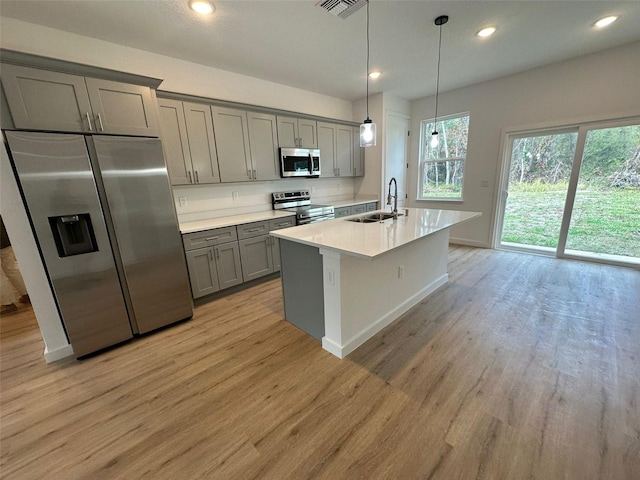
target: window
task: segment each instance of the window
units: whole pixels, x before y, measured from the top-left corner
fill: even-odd
[[[418,200],[462,200],[463,186],[463,174],[466,157],[469,122],[469,113],[464,113],[438,119],[437,126],[440,141],[438,146],[434,148],[430,146],[431,134],[434,130],[434,120],[425,120],[421,121],[420,176]]]

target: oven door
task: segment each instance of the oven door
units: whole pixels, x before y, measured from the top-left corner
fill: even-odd
[[[318,149],[308,149],[282,148],[280,150],[281,175],[283,178],[290,177],[317,177],[321,174],[320,165],[320,153]]]

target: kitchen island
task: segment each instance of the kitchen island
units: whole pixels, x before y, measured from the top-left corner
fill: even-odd
[[[448,281],[447,266],[449,227],[479,217],[482,213],[433,209],[408,208],[401,210],[401,217],[366,223],[352,221],[364,216],[359,215],[274,231],[270,234],[280,239],[281,271],[286,319],[307,333],[321,341],[324,348],[341,359]],[[384,212],[369,212],[367,216]]]

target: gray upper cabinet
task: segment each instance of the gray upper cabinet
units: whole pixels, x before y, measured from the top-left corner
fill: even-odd
[[[249,181],[253,179],[247,117],[245,111],[231,108],[212,106],[213,122],[217,148],[221,182],[238,182]]]
[[[101,133],[138,135],[143,136],[157,136],[158,132],[154,112],[154,100],[149,87],[121,83],[107,80],[88,78],[85,79],[96,125],[96,130]]]
[[[352,160],[353,154],[353,128],[350,126],[338,125],[336,129],[336,171],[337,176],[353,176],[353,164]]]
[[[172,185],[183,185],[193,183],[193,174],[184,114],[182,102],[165,99],[158,99],[161,129],[161,135],[165,157],[170,178]]]
[[[220,178],[216,146],[213,127],[211,110],[209,105],[185,102],[183,105],[187,135],[193,173],[192,178],[194,183],[202,184],[220,183]]]
[[[247,112],[247,117],[252,167],[254,171],[253,180],[274,180],[280,178],[280,174],[278,160],[277,124],[275,115],[265,114],[253,112]]]
[[[364,151],[363,147],[360,147],[359,134],[359,127],[353,127],[353,176],[358,177],[364,176]]]
[[[320,150],[322,171],[321,172],[321,177],[354,176],[355,168],[353,163],[354,153],[356,147],[354,143],[358,139],[354,137],[354,127],[346,125],[321,122],[318,122],[317,126],[318,138],[318,147]]]
[[[318,147],[320,151],[321,159],[321,177],[332,177],[336,175],[336,154],[335,150],[336,146],[336,125],[323,122],[318,122],[317,125]]]
[[[237,182],[261,180],[273,180],[280,179],[278,161],[277,128],[275,115],[265,114],[223,107],[212,106],[214,128],[216,140],[221,182]]]
[[[149,87],[140,86],[9,64],[2,64],[2,81],[15,127],[20,128],[39,130],[157,136],[157,131],[154,110],[153,96]]]
[[[317,127],[317,121],[293,117],[277,116],[278,143],[280,147],[307,148],[318,148]]]

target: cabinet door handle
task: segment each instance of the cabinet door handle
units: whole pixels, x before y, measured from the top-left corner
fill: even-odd
[[[219,249],[217,247],[215,250],[216,254],[216,258],[219,259],[220,257]]]
[[[253,179],[256,180],[257,180],[257,175],[256,170],[253,170]]]
[[[353,171],[353,176],[356,176],[356,169],[354,166]]]
[[[250,233],[258,232],[264,229],[261,227],[257,227],[259,228],[248,229],[247,232]]]
[[[248,169],[247,170],[247,176],[250,178],[248,179],[252,179],[252,170]]]
[[[217,236],[213,237],[207,237],[206,236],[205,241],[211,241],[215,240],[219,238],[220,237]]]
[[[191,183],[193,183],[191,171],[188,171],[189,181],[189,183],[193,184]]]
[[[277,226],[282,227],[291,225],[291,223],[289,222],[281,222],[283,223],[278,223]]]
[[[213,256],[212,249],[209,249],[208,255],[210,260],[213,260]]]
[[[85,113],[88,124],[88,128],[90,132],[91,131],[93,130],[91,120],[89,113],[90,112],[87,112]]]
[[[100,112],[99,114],[98,112],[97,117],[99,122],[100,130],[100,131],[104,131],[104,128],[101,116]]]
[[[199,181],[198,172],[196,171],[194,171],[195,177],[195,181],[196,179],[195,183],[199,183]]]

